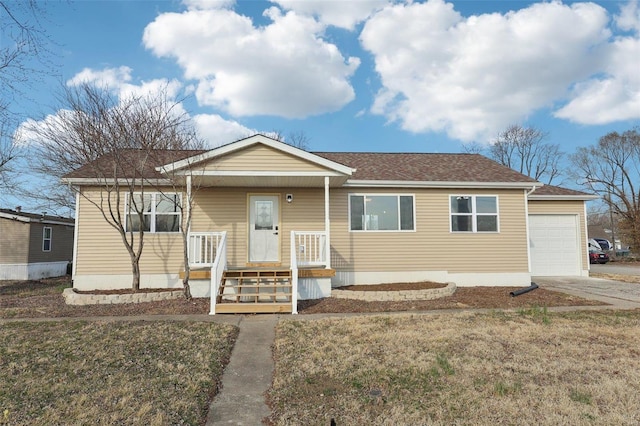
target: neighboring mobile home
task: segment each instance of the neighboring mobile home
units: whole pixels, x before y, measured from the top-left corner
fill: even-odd
[[[18,208],[16,210],[0,209],[0,280],[22,280],[61,276],[66,274],[68,265],[72,259],[73,253],[74,219],[41,214],[27,213]]]
[[[208,268],[192,274],[192,291],[198,297],[215,296],[221,281],[254,287],[259,281],[275,288],[289,270],[293,287],[293,299],[327,297],[335,286],[430,280],[442,282],[454,281],[458,286],[528,286],[533,275],[588,275],[585,202],[593,197],[580,192],[547,186],[478,154],[364,153],[307,152],[259,134],[209,151],[181,151],[172,157],[164,155],[144,171],[145,179],[155,182],[156,190],[146,186],[144,197],[134,193],[134,201],[145,201],[145,248],[141,259],[142,287],[180,288],[184,269],[180,225],[186,210],[176,207],[193,194],[192,223],[188,231],[190,268]],[[89,199],[98,200],[102,190],[94,170],[110,159],[102,159],[71,173],[64,180],[78,188],[76,215],[76,255],[73,278],[74,288],[81,290],[128,288],[131,283],[131,265],[118,233],[106,223]],[[129,195],[124,193],[118,209],[135,229],[140,223],[131,213]],[[180,176],[178,190],[164,181],[169,176]],[[121,170],[122,178],[129,172]]]

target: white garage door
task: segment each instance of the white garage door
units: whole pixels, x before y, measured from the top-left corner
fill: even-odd
[[[531,268],[533,276],[557,276],[580,275],[579,235],[577,215],[529,215]]]

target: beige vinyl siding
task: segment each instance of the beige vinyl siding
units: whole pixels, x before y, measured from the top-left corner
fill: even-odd
[[[292,230],[303,231],[324,231],[324,189],[292,188],[283,189],[279,188],[262,188],[255,190],[244,188],[202,188],[194,194],[195,206],[193,211],[192,232],[221,231],[226,231],[228,243],[227,258],[230,267],[244,267],[248,261],[248,204],[250,195],[279,195],[280,219],[279,231],[280,243],[280,257],[282,265],[290,265],[290,234]],[[286,194],[293,194],[293,203],[286,203]]]
[[[33,223],[32,221],[30,231],[29,263],[46,262],[72,261],[74,230],[73,226],[68,226],[53,224]],[[47,252],[43,252],[43,228],[48,227],[52,229],[51,250]]]
[[[379,189],[371,190],[332,188],[330,192],[332,267],[344,271],[418,271],[422,270],[447,271],[451,273],[480,272],[528,272],[524,190],[470,190],[420,189],[413,190]],[[306,231],[324,231],[324,188],[239,188],[221,187],[216,188],[202,188],[194,192],[195,201],[191,228],[193,232],[227,231],[228,245],[227,258],[229,267],[245,267],[248,261],[248,209],[249,195],[279,195],[280,204],[280,257],[283,267],[290,264],[290,234],[291,230]],[[130,273],[130,261],[119,234],[108,226],[98,211],[81,197],[77,274],[109,273],[114,274]],[[416,232],[349,232],[348,193],[402,194],[415,195]],[[450,233],[449,195],[494,195],[498,197],[500,233]],[[156,234],[146,233],[144,250],[141,263],[143,273],[177,273],[182,267],[182,245],[179,234]],[[286,194],[293,194],[293,203],[286,203]]]
[[[579,219],[580,245],[581,270],[587,270],[589,265],[588,254],[586,228],[586,221],[584,207],[584,201],[578,200],[530,200],[528,203],[529,214],[567,214],[578,215]]]
[[[20,221],[0,218],[0,264],[23,264],[28,262],[29,234],[30,224]]]
[[[90,203],[85,196],[99,201],[100,195],[99,189],[84,188],[79,200],[78,246],[76,274],[80,275],[111,274],[126,274],[131,273],[131,260],[119,232],[108,224],[103,217],[99,209]],[[147,232],[144,236],[144,247],[140,262],[141,274],[178,274],[183,265],[183,248],[181,233],[159,233],[155,234]],[[119,207],[120,214],[124,214],[124,194],[122,194]]]
[[[475,190],[420,189],[412,190],[390,189],[386,190],[338,189],[331,192],[331,227],[332,267],[345,271],[394,271],[445,270],[451,273],[480,272],[527,272],[528,268],[524,192],[520,190]],[[416,232],[349,232],[348,209],[348,193],[389,194],[415,194]],[[499,223],[500,233],[450,233],[449,200],[450,195],[498,195]]]
[[[259,144],[240,151],[231,153],[215,159],[205,166],[205,170],[210,171],[303,171],[307,172],[312,171],[324,171],[327,170],[313,163],[280,151],[264,145]]]

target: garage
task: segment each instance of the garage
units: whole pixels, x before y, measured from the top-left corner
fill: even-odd
[[[531,259],[531,276],[575,276],[580,275],[580,252],[578,220],[578,215],[548,214],[529,214],[529,221],[530,253]]]

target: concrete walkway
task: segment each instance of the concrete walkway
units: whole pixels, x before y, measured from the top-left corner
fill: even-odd
[[[206,425],[248,425],[253,426],[262,424],[262,419],[270,415],[270,411],[265,401],[266,393],[271,385],[274,367],[272,352],[272,347],[275,337],[275,328],[280,315],[257,315],[255,316],[236,316],[239,320],[239,334],[231,355],[230,361],[224,371],[222,379],[222,390],[215,398],[211,404]]]

